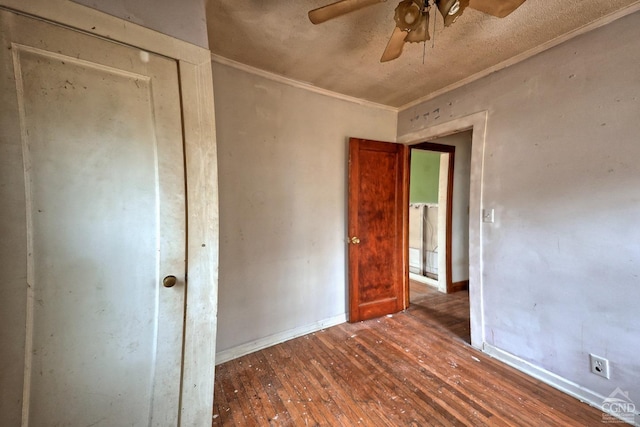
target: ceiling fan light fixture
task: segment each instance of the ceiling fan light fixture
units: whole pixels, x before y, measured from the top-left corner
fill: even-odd
[[[409,31],[417,27],[420,22],[421,12],[421,5],[412,0],[403,0],[398,5],[395,10],[394,20],[396,21],[396,26],[404,31]]]
[[[464,11],[469,4],[469,0],[441,0],[437,2],[437,7],[444,19],[444,23],[445,27],[449,26],[456,21],[459,16],[461,16]]]
[[[404,17],[404,20],[407,25],[411,26],[415,23],[416,19],[416,18],[415,14],[408,12],[407,12]]]
[[[458,0],[452,5],[447,14],[451,16],[456,14],[460,9],[460,1]]]

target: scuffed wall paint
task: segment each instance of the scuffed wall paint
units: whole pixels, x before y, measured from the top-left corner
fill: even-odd
[[[134,1],[120,0],[69,0],[117,17],[199,46],[208,48],[208,42],[205,7],[205,0],[138,0]]]
[[[631,399],[640,404],[640,323],[637,318],[640,301],[640,152],[640,13],[635,13],[512,67],[400,113],[398,120],[398,137],[485,109],[489,112],[484,158],[483,207],[495,209],[496,223],[482,225],[483,300],[486,342],[605,397],[618,387],[629,392]],[[588,353],[593,352],[611,361],[610,381],[589,373]]]
[[[223,351],[260,339],[345,314],[346,310],[346,252],[347,140],[349,136],[391,141],[395,140],[397,113],[391,110],[380,109],[333,98],[277,82],[213,62],[219,168],[221,238],[218,328],[218,351]]]

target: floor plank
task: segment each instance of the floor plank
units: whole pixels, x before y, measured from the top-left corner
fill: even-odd
[[[271,347],[217,366],[212,426],[548,426],[602,426],[601,412],[473,349],[469,344],[469,304],[467,290],[447,295],[431,289],[421,289],[418,298],[411,298],[412,305],[403,313],[353,324],[342,324]]]
[[[410,283],[410,297],[411,305],[409,309],[414,316],[418,316],[428,322],[448,331],[468,343],[470,343],[469,304],[469,295],[468,290],[461,291],[450,294],[441,293],[434,288],[430,286],[411,280]]]

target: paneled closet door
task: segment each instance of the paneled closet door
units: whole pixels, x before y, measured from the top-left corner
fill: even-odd
[[[0,264],[4,273],[0,293],[0,426],[120,426],[177,425],[180,388],[185,283],[186,213],[182,132],[177,65],[173,60],[34,19],[0,10],[0,201]]]

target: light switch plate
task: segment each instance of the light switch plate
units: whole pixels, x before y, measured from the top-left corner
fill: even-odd
[[[494,223],[494,218],[495,220],[494,213],[494,209],[492,208],[490,209],[483,209],[483,222],[488,223]]]

